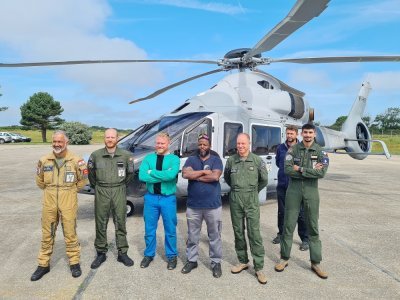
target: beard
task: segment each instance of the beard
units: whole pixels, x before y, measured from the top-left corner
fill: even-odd
[[[52,149],[53,147],[53,151],[55,154],[59,154],[61,153],[65,150],[67,146],[65,144],[64,147],[57,147],[53,146]]]
[[[208,156],[210,154],[210,150],[207,150],[203,151],[199,150],[199,156],[203,158]]]

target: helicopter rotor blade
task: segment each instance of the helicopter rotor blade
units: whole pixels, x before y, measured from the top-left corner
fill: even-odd
[[[324,63],[330,63],[353,62],[400,62],[400,55],[395,55],[393,56],[354,56],[332,57],[320,57],[298,58],[276,59],[270,59],[269,63],[276,62],[297,63],[301,64]]]
[[[254,69],[253,72],[266,75],[273,78],[274,80],[278,81],[281,87],[281,90],[283,90],[296,95],[303,97],[305,96],[305,93],[290,86],[284,82],[275,77],[270,74],[265,72],[258,69]]]
[[[37,62],[17,63],[0,63],[0,68],[9,67],[33,67],[52,66],[73,65],[96,64],[104,64],[125,63],[183,63],[193,63],[214,64],[218,64],[218,61],[206,60],[188,60],[174,59],[170,60],[168,59],[164,60],[162,59],[160,60],[82,60],[60,61]]]
[[[139,102],[146,100],[151,99],[171,89],[188,82],[199,78],[223,71],[226,71],[223,69],[216,69],[211,71],[200,74],[175,83],[158,90],[151,94],[145,97],[133,100],[128,103],[131,104]]]
[[[244,55],[244,60],[252,57],[263,52],[268,51],[272,49],[281,42],[298,29],[304,25],[312,19],[317,16],[326,9],[330,0],[298,0],[293,7],[287,16],[279,23],[256,44],[249,52]]]

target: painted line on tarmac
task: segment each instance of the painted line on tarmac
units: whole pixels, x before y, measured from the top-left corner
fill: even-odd
[[[380,271],[387,275],[393,279],[398,282],[400,282],[400,277],[386,269],[380,266],[374,262],[368,257],[362,254],[354,249],[343,241],[335,237],[333,237],[334,240],[342,246],[354,254],[360,257],[366,261]]]
[[[97,269],[95,270],[91,269],[89,273],[86,277],[82,283],[79,287],[73,298],[73,300],[80,300],[82,296],[86,289],[87,288],[94,277],[97,271]]]

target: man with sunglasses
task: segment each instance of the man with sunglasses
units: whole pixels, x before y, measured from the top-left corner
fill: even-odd
[[[201,229],[203,220],[206,222],[209,241],[209,254],[211,262],[212,273],[215,278],[219,278],[222,274],[221,265],[222,252],[221,229],[222,220],[221,217],[222,206],[221,197],[221,189],[219,179],[222,173],[223,167],[222,161],[216,152],[210,150],[210,139],[208,135],[204,134],[200,134],[198,138],[198,150],[196,154],[189,157],[184,166],[182,172],[182,177],[189,180],[188,189],[187,209],[186,213],[188,229],[187,250],[186,248],[187,261],[181,272],[186,274],[197,268],[198,250]]]

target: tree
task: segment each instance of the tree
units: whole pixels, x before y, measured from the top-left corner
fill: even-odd
[[[31,96],[27,102],[20,107],[21,113],[21,124],[27,126],[40,129],[42,134],[42,138],[43,142],[46,142],[46,133],[47,129],[51,129],[61,124],[65,121],[58,117],[65,110],[61,107],[60,102],[54,100],[54,98],[49,94],[45,92],[38,92]]]
[[[65,131],[69,139],[70,144],[82,145],[89,144],[89,143],[92,138],[92,133],[87,125],[83,124],[79,122],[64,122],[60,127],[60,129]]]
[[[3,111],[7,110],[9,108],[7,107],[0,107],[0,112]],[[1,92],[0,94],[0,98],[2,96]],[[1,86],[0,85],[0,87],[1,87]]]
[[[335,130],[340,131],[344,122],[347,120],[347,116],[341,116],[336,119],[335,123],[330,126],[327,126],[331,129]],[[369,116],[365,116],[361,118],[362,120],[366,125],[369,129],[371,126],[371,117]]]
[[[400,107],[394,108],[396,107],[392,107],[387,109],[384,113],[380,114],[377,115],[374,121],[374,124],[377,125],[380,130],[387,130],[400,129]]]

